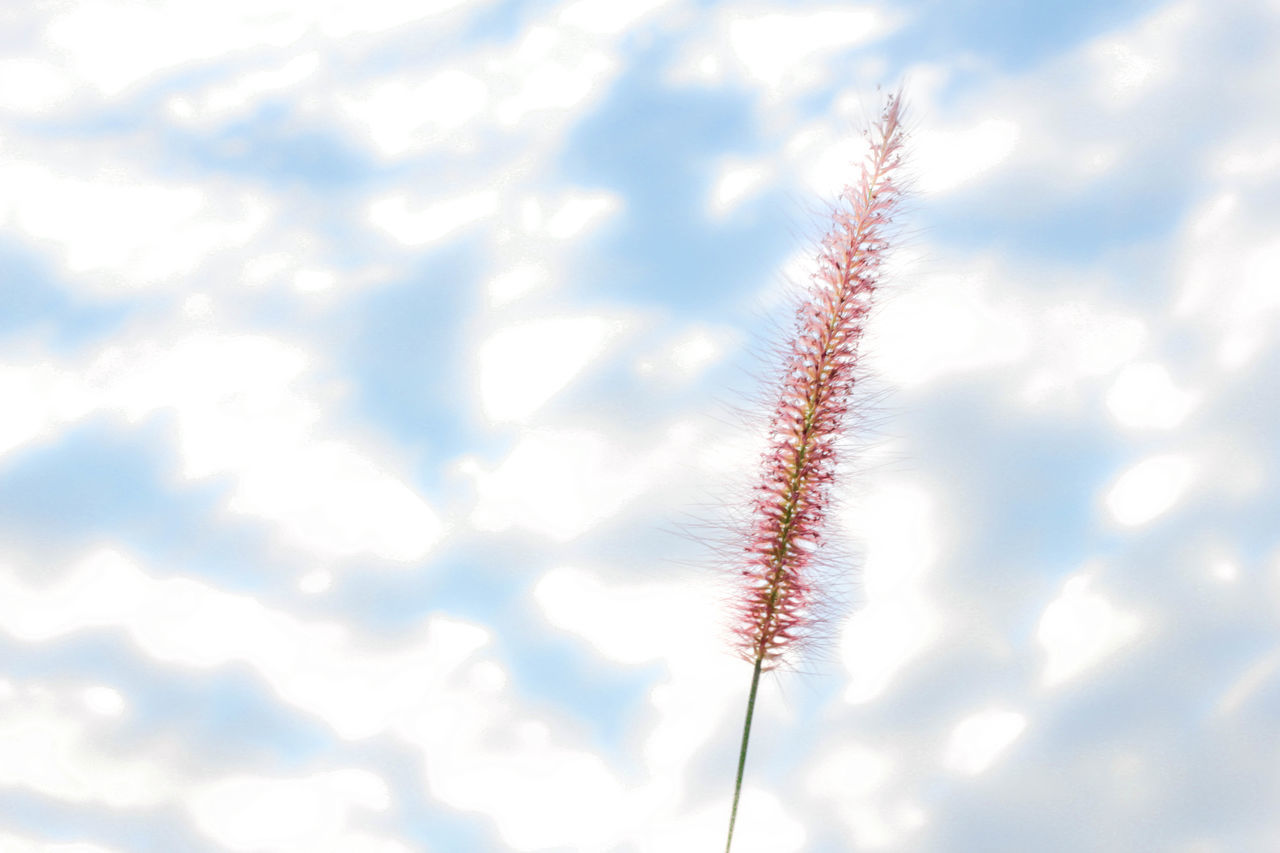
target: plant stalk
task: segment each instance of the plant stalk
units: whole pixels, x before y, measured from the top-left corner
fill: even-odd
[[[733,799],[725,853],[730,853],[734,829],[743,779],[751,727],[760,678],[762,670],[763,656],[758,656],[755,663],[747,705]]]

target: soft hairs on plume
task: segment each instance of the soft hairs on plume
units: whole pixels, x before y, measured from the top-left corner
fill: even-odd
[[[890,96],[870,135],[870,149],[857,184],[846,187],[832,216],[833,225],[822,242],[812,286],[798,313],[798,329],[787,347],[780,392],[772,413],[768,445],[762,459],[762,476],[756,487],[745,537],[745,565],[739,565],[743,581],[734,616],[738,652],[753,665],[725,851],[731,852],[756,699],[762,671],[776,667],[788,650],[814,635],[816,614],[829,600],[830,592],[817,588],[812,575],[814,557],[821,544],[837,460],[837,448],[858,378],[859,346],[888,245],[886,232],[901,195],[893,177],[900,167],[904,137],[900,93]]]
[[[870,135],[871,148],[857,183],[846,187],[833,214],[833,226],[822,241],[812,288],[798,312],[798,331],[788,346],[781,390],[771,420],[769,446],[762,459],[762,477],[755,488],[750,525],[745,532],[746,565],[741,567],[744,584],[737,601],[734,626],[740,654],[749,662],[770,670],[789,648],[811,636],[818,595],[809,570],[821,541],[837,459],[836,449],[858,375],[858,348],[887,246],[885,231],[901,195],[893,176],[899,166],[904,133],[901,123],[901,94],[891,96]]]

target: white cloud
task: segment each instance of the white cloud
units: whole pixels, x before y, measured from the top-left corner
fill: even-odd
[[[356,6],[337,0],[301,4],[288,0],[231,0],[216,7],[193,7],[177,0],[140,4],[100,0],[92,0],[57,9],[45,31],[45,48],[84,81],[108,97],[116,96],[151,77],[182,67],[256,48],[277,50],[320,37],[334,41],[358,34],[375,33],[441,16],[464,6],[470,14],[482,9],[485,3],[460,0],[366,0]]]
[[[614,192],[568,187],[556,192],[531,192],[520,198],[508,199],[504,207],[507,217],[496,233],[494,267],[495,273],[488,283],[488,302],[493,309],[504,308],[534,292],[545,289],[563,276],[556,272],[572,247],[573,240],[582,236],[622,208],[622,199]]]
[[[1010,156],[1018,142],[1020,133],[1018,124],[1013,120],[988,118],[972,126],[958,129],[922,129],[914,133],[911,138],[910,163],[913,188],[925,194],[940,194],[954,190],[984,174]]]
[[[527,30],[512,53],[501,60],[502,91],[495,106],[495,115],[500,125],[511,128],[532,115],[545,112],[561,112],[582,106],[601,89],[618,68],[618,63],[611,53],[550,26],[536,25]]]
[[[688,584],[664,581],[608,586],[593,574],[579,569],[563,567],[547,572],[534,588],[534,597],[550,623],[588,639],[596,652],[610,659],[629,665],[638,665],[655,659],[678,656],[690,647],[716,648],[720,645],[717,633],[711,626],[718,611],[712,608],[700,614],[691,604],[706,604],[698,590],[689,588]]]
[[[726,161],[721,166],[708,202],[708,208],[713,216],[722,217],[728,213],[737,205],[757,191],[769,177],[769,171],[764,165],[731,161]]]
[[[858,164],[862,163],[870,149],[866,138],[858,134],[848,133],[828,122],[823,122],[804,127],[793,134],[786,144],[784,154],[797,172],[805,190],[817,199],[834,199],[846,185],[858,177]]]
[[[1084,49],[1086,61],[1091,67],[1097,97],[1109,106],[1119,109],[1130,106],[1160,82],[1167,83],[1183,58],[1179,46],[1184,39],[1194,36],[1197,28],[1195,3],[1186,0],[1167,4],[1158,9],[1131,29],[1105,35],[1088,44]]]
[[[325,435],[316,428],[322,416],[302,380],[309,360],[303,351],[281,342],[257,336],[198,333],[181,338],[174,344],[141,343],[107,352],[90,367],[88,389],[98,396],[97,404],[136,419],[166,408],[176,413],[177,440],[186,477],[196,479],[228,473],[236,483],[228,501],[232,511],[273,520],[287,544],[330,560],[365,552],[401,562],[418,559],[444,535],[443,523],[418,495],[347,442]]]
[[[1183,496],[1194,480],[1196,466],[1189,457],[1179,454],[1165,454],[1146,459],[1125,470],[1108,489],[1105,499],[1107,510],[1116,522],[1127,527],[1143,525],[1170,510]]]
[[[1131,429],[1171,429],[1181,423],[1196,404],[1198,395],[1177,388],[1164,365],[1150,362],[1128,364],[1117,376],[1107,394],[1107,406],[1118,423]]]
[[[1041,52],[1032,68],[1009,76],[996,66],[988,51],[977,50],[914,66],[908,72],[915,118],[921,123],[911,139],[907,170],[919,178],[912,183],[924,193],[946,193],[962,186],[979,193],[978,183],[993,176],[1017,177],[1018,189],[984,202],[1014,216],[1032,213],[1055,199],[1079,203],[1082,193],[1113,192],[1108,182],[1123,171],[1118,191],[1147,170],[1173,181],[1179,177],[1165,168],[1169,135],[1187,134],[1181,123],[1186,116],[1225,109],[1214,94],[1196,110],[1186,108],[1187,101],[1202,102],[1206,77],[1197,71],[1223,61],[1216,51],[1231,38],[1205,37],[1225,19],[1207,4],[1189,1],[1158,4],[1134,22],[1089,38],[1058,54]],[[1168,128],[1165,134],[1149,133],[1151,127]]]
[[[0,786],[24,788],[52,798],[73,803],[95,803],[119,810],[140,810],[176,805],[191,813],[198,831],[232,850],[283,853],[303,849],[329,853],[358,849],[372,853],[409,853],[405,845],[352,830],[355,810],[386,810],[391,795],[384,781],[368,771],[351,769],[325,771],[298,777],[266,777],[243,774],[204,781],[189,767],[177,771],[172,748],[144,741],[125,752],[104,748],[99,724],[101,696],[113,695],[111,715],[120,693],[101,684],[78,690],[54,690],[38,685],[17,686],[0,680]],[[30,850],[39,853],[92,853],[105,849],[89,845],[57,845],[18,840],[7,846],[8,837],[0,832],[0,850]],[[87,708],[73,695],[78,692],[81,700],[96,695]]]
[[[1137,637],[1143,623],[1136,614],[1115,605],[1103,593],[1093,590],[1095,571],[1086,569],[1066,581],[1059,596],[1046,607],[1037,626],[1036,637],[1045,654],[1045,664],[1041,681],[1047,687],[1053,687],[1074,679],[1110,656]]]
[[[46,641],[94,626],[124,628],[148,656],[181,666],[205,668],[243,661],[258,670],[284,700],[320,716],[342,736],[354,740],[383,730],[429,695],[435,678],[445,677],[487,642],[487,631],[440,617],[427,621],[422,633],[395,653],[378,656],[353,649],[345,629],[333,624],[304,622],[285,612],[269,609],[250,596],[227,593],[186,577],[156,580],[119,553],[103,551],[90,556],[57,583],[34,589],[0,575],[5,595],[0,607],[0,628],[25,641]]]
[[[729,802],[717,796],[715,807],[688,812],[678,793],[688,784],[689,758],[739,724],[751,668],[732,654],[726,625],[725,586],[713,577],[666,579],[641,582],[609,582],[586,570],[564,567],[546,573],[535,589],[534,597],[550,624],[581,637],[599,655],[630,667],[660,660],[669,675],[649,692],[654,719],[645,729],[642,751],[649,774],[646,784],[635,792],[627,838],[641,850],[697,849],[723,839]],[[739,827],[744,849],[794,849],[803,843],[804,834],[773,794],[749,783],[744,788]],[[763,728],[788,716],[768,679],[762,686],[756,709],[757,724]],[[754,818],[741,817],[753,809],[764,811]]]
[[[549,272],[543,265],[534,263],[524,263],[495,275],[488,284],[489,306],[496,308],[503,307],[547,285],[550,278]]]
[[[478,498],[470,519],[477,529],[495,531],[515,527],[561,542],[569,541],[620,510],[631,501],[662,491],[657,497],[663,501],[695,475],[720,465],[741,467],[743,448],[688,423],[673,423],[648,445],[636,446],[631,442],[586,429],[542,429],[526,432],[508,456],[494,470],[486,470],[470,457],[459,462],[462,472],[475,477]]]
[[[237,851],[295,851],[304,849],[318,853],[335,853],[357,849],[371,853],[408,853],[410,848],[398,842],[345,832],[353,810],[385,811],[390,804],[390,791],[381,779],[368,771],[347,769],[294,778],[270,778],[254,776],[227,777],[201,787],[190,797],[189,808],[200,831],[220,844]]]
[[[1016,286],[1017,273],[988,258],[929,259],[927,268],[921,255],[894,256],[885,273],[886,286],[868,326],[865,351],[869,369],[878,377],[906,388],[923,385],[950,376],[1013,366],[1024,375],[1021,397],[1030,404],[1062,406],[1074,398],[1078,386],[1110,375],[1135,360],[1150,337],[1148,319],[1112,306],[1100,298],[1029,297]]]
[[[82,693],[82,699],[86,708],[93,713],[105,717],[119,717],[125,712],[127,706],[124,698],[121,693],[113,688],[103,685],[93,685],[84,689]]]
[[[648,480],[647,472],[640,470],[637,463],[599,434],[583,430],[541,431],[527,434],[495,470],[487,472],[472,468],[477,478],[478,499],[470,521],[477,529],[495,531],[514,526],[564,542],[575,538],[618,511]]]
[[[571,751],[544,742],[534,731],[533,736],[493,745],[480,738],[469,738],[461,744],[451,743],[448,736],[435,735],[423,740],[427,778],[433,794],[457,808],[491,814],[495,817],[504,842],[519,850],[541,850],[573,843],[581,849],[607,849],[610,841],[618,840],[620,826],[630,817],[625,806],[625,788],[601,758],[585,751]]]
[[[973,372],[1014,362],[1026,356],[1033,345],[1033,320],[1024,304],[990,295],[990,281],[997,271],[984,263],[971,271],[932,274],[915,281],[878,307],[868,333],[868,350],[877,375],[902,386],[921,385],[952,374]]]
[[[672,0],[636,0],[626,3],[619,3],[614,0],[576,0],[562,7],[558,17],[561,23],[592,33],[616,35],[635,25],[659,9],[670,4]]]
[[[331,572],[321,570],[308,573],[298,580],[298,588],[303,592],[309,595],[317,595],[326,591],[332,586],[333,576]]]
[[[1117,40],[1109,39],[1094,44],[1092,50],[1098,64],[1104,96],[1118,105],[1125,105],[1140,97],[1143,89],[1152,82],[1160,67],[1152,57],[1143,55],[1134,50],[1133,45]]]
[[[741,78],[761,86],[772,97],[811,87],[822,82],[825,76],[824,63],[833,56],[882,37],[897,25],[879,10],[869,6],[855,8],[839,7],[746,15],[727,12],[721,17],[709,43],[694,48],[692,55],[686,59],[682,76],[718,78],[725,70],[731,70]]]
[[[1183,249],[1178,265],[1180,287],[1174,314],[1212,333],[1219,365],[1230,370],[1241,369],[1272,347],[1280,321],[1280,289],[1273,285],[1280,276],[1280,240],[1274,237],[1279,216],[1266,192],[1231,188],[1215,193],[1190,214],[1177,243]]]
[[[634,368],[638,374],[669,384],[696,380],[706,369],[720,360],[733,344],[733,334],[728,328],[714,328],[698,325],[691,327],[664,343],[661,350],[637,361]]]
[[[536,411],[599,357],[606,347],[626,326],[621,321],[602,317],[580,317],[533,320],[505,327],[494,333],[481,344],[478,354],[481,404],[487,417],[495,423],[528,421]]]
[[[85,80],[107,96],[116,95],[149,76],[175,67],[213,57],[247,45],[286,44],[301,35],[296,21],[267,5],[254,15],[234,14],[232,9],[186,8],[181,3],[169,2],[141,5],[98,0],[64,8],[50,22],[46,31],[48,48],[59,56]]]
[[[584,0],[529,24],[512,43],[484,42],[475,47],[458,49],[451,45],[439,62],[397,69],[393,74],[351,84],[335,95],[329,106],[357,137],[366,140],[381,157],[400,158],[435,146],[470,153],[483,142],[516,131],[524,134],[523,150],[536,151],[542,147],[537,140],[557,135],[566,123],[598,96],[621,69],[613,42],[629,26],[663,1],[620,5]],[[529,167],[527,163],[517,166],[522,174]]]
[[[1148,322],[1144,318],[1110,308],[1103,300],[1081,300],[1051,303],[1036,313],[1035,354],[1028,365],[1030,374],[1024,388],[1024,396],[1029,402],[1045,405],[1061,405],[1072,398],[1072,392],[1079,383],[1108,375],[1136,357],[1149,337]]]
[[[326,35],[338,39],[353,35],[376,33],[430,20],[434,23],[442,23],[441,18],[457,9],[473,13],[482,11],[492,0],[367,0],[355,5],[343,0],[330,0],[315,4],[296,5],[289,0],[272,0],[282,7],[309,19],[313,17]],[[242,0],[255,9],[250,0]]]
[[[769,13],[755,17],[736,18],[728,24],[728,41],[747,72],[771,85],[777,85],[787,73],[812,61],[815,54],[819,55],[868,40],[884,27],[884,22],[874,9],[859,9],[782,13]]]
[[[27,443],[47,437],[54,426],[77,419],[92,408],[92,403],[85,400],[79,379],[73,373],[48,362],[37,362],[23,365],[13,364],[0,364],[0,398],[6,401],[6,416],[0,419],[0,456]]]
[[[1223,692],[1216,706],[1216,712],[1220,715],[1234,714],[1262,688],[1267,684],[1274,681],[1280,671],[1280,650],[1275,650],[1253,661],[1233,680],[1228,689]]]
[[[522,203],[520,211],[520,224],[523,231],[536,238],[550,238],[557,241],[562,241],[578,235],[602,219],[618,210],[622,204],[621,200],[616,194],[608,192],[588,192],[573,190],[563,194],[551,211],[545,210],[542,200],[536,197],[529,197]]]
[[[553,239],[564,240],[577,235],[604,217],[619,209],[621,205],[620,199],[612,193],[597,193],[593,194],[570,194],[555,212],[550,215],[546,222],[546,233]]]
[[[678,341],[671,350],[671,363],[681,372],[687,374],[696,373],[713,361],[721,354],[721,343],[703,330],[695,330]]]
[[[78,842],[47,842],[17,835],[0,829],[0,849],[8,853],[124,853],[119,848],[102,846],[97,844]]]
[[[313,293],[330,291],[338,284],[338,276],[333,270],[313,267],[304,267],[297,270],[293,277],[293,283],[296,290],[301,293]]]
[[[893,772],[894,762],[881,750],[876,750],[861,743],[849,742],[829,750],[824,750],[810,774],[807,787],[816,795],[845,802],[869,797],[882,788]]]
[[[369,206],[369,222],[404,245],[417,246],[437,242],[474,223],[492,216],[498,208],[499,194],[491,190],[482,190],[427,204],[411,205],[407,196],[399,193],[375,200]]]
[[[160,286],[173,288],[186,285],[190,276],[215,257],[245,248],[269,221],[272,206],[256,193],[230,191],[184,183],[160,182],[136,170],[103,170],[96,174],[84,164],[45,165],[10,156],[0,159],[0,182],[6,186],[5,200],[0,200],[0,225],[16,229],[39,247],[49,249],[76,283],[84,283],[99,291],[131,291]]]
[[[145,656],[179,666],[202,668],[242,663],[258,672],[282,700],[323,720],[346,740],[390,733],[422,750],[430,794],[451,807],[491,814],[513,849],[531,850],[566,844],[600,845],[618,838],[626,792],[603,760],[590,753],[558,744],[540,720],[522,715],[506,691],[505,671],[483,653],[491,634],[478,626],[440,616],[429,617],[421,629],[392,648],[367,649],[361,638],[343,625],[306,621],[242,595],[228,593],[189,578],[156,579],[116,552],[96,552],[56,582],[27,586],[0,565],[0,629],[25,642],[43,642],[94,627],[125,629]],[[403,850],[398,845],[360,846],[357,835],[329,835],[337,846],[307,846],[321,837],[309,815],[331,811],[337,796],[351,808],[383,808],[386,786],[361,770],[289,780],[257,779],[222,780],[196,794],[193,806],[206,829],[225,843],[244,850]],[[55,758],[72,747],[78,728],[51,724],[49,738],[30,741],[31,725],[23,717],[7,747],[0,727],[0,747],[13,753],[1,769],[28,766],[18,759],[34,754],[33,764],[54,768],[33,771],[23,784],[40,784],[76,797],[85,783],[64,777]],[[95,796],[129,797],[139,786],[114,770],[92,786]],[[236,822],[222,822],[221,817],[264,797],[282,808],[241,813]],[[139,796],[150,803],[172,787],[159,783],[141,787]]]
[[[75,803],[99,803],[116,809],[136,809],[152,807],[167,801],[175,781],[174,775],[154,762],[129,758],[102,749],[92,742],[89,722],[69,710],[66,703],[49,690],[39,687],[18,688],[7,682],[0,682],[4,689],[0,691],[0,786],[25,788],[46,796]]]
[[[978,775],[991,766],[1022,732],[1027,726],[1026,714],[997,708],[979,712],[967,717],[955,726],[949,739],[944,760],[946,766],[956,772],[967,775]]]
[[[1264,180],[1280,173],[1280,143],[1267,139],[1247,138],[1238,142],[1233,143],[1215,155],[1214,171],[1221,177],[1231,178],[1242,177]]]
[[[33,57],[14,57],[0,60],[0,109],[25,114],[37,114],[49,111],[66,100],[76,89],[76,81],[65,69],[56,63]]]
[[[862,500],[858,512],[849,514],[852,535],[867,548],[861,579],[868,603],[851,617],[841,639],[841,656],[851,679],[844,698],[856,703],[868,702],[885,691],[894,676],[933,642],[938,633],[937,610],[924,593],[926,575],[937,557],[940,531],[932,496],[923,488],[906,482],[886,482]]]
[[[384,157],[399,157],[439,144],[451,142],[464,148],[472,144],[465,129],[490,110],[490,88],[483,78],[459,68],[443,68],[420,80],[402,76],[377,80],[363,87],[357,87],[337,96],[338,109],[357,131],[367,135],[375,150]]]
[[[286,92],[313,77],[321,66],[319,53],[311,52],[290,59],[282,65],[245,73],[228,82],[215,85],[198,95],[179,95],[169,100],[169,112],[180,120],[196,123],[223,121],[243,114],[264,98]]]
[[[927,817],[919,805],[894,793],[892,785],[899,780],[899,768],[892,749],[874,749],[859,742],[846,742],[823,750],[814,763],[806,787],[811,796],[827,802],[834,818],[847,827],[850,841],[860,849],[884,849],[902,845],[907,838],[925,824]]]
[[[297,449],[277,448],[279,455],[254,459],[255,464],[238,471],[240,482],[228,505],[231,511],[273,519],[284,528],[289,543],[299,548],[336,557],[369,552],[388,559],[408,562],[420,558],[444,535],[443,523],[412,489],[390,477],[354,449],[339,442],[315,442]]]
[[[1236,582],[1240,576],[1240,569],[1237,563],[1227,557],[1220,557],[1212,561],[1209,571],[1209,576],[1220,583],[1229,584]]]

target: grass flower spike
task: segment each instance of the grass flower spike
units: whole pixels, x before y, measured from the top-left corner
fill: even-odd
[[[837,460],[836,451],[858,377],[858,349],[887,246],[886,231],[901,195],[893,177],[899,168],[904,135],[900,94],[891,96],[871,133],[871,147],[857,184],[846,187],[833,214],[833,226],[823,239],[810,293],[798,312],[798,329],[789,346],[760,480],[756,488],[741,575],[744,582],[736,603],[735,630],[740,654],[754,667],[743,732],[726,852],[731,849],[754,707],[761,673],[776,666],[788,650],[814,636],[815,614],[822,610],[823,592],[813,584],[812,566],[824,535],[824,526]]]

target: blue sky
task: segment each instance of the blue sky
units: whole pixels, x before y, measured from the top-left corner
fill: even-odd
[[[724,638],[728,571],[712,549],[755,476],[774,348],[786,334],[832,199],[857,173],[861,133],[888,88],[907,87],[911,195],[865,342],[864,376],[833,520],[838,611],[824,648],[763,682],[735,847],[741,853],[868,851],[1267,851],[1280,849],[1280,544],[1277,540],[1280,228],[1280,6],[1273,2],[1024,3],[534,2],[81,2],[6,6],[0,18],[0,848],[7,853],[554,851],[720,850],[749,675]]]

